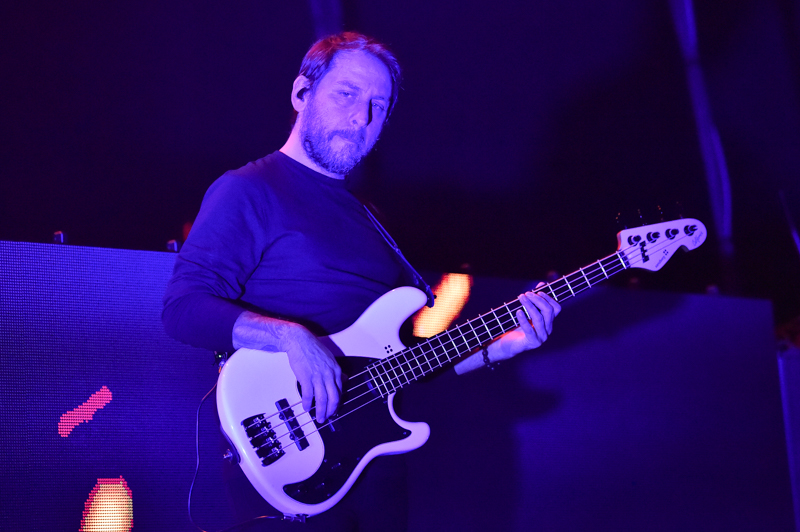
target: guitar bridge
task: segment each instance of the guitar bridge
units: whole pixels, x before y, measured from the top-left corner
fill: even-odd
[[[279,411],[279,416],[285,423],[289,431],[289,437],[297,446],[300,452],[310,446],[301,427],[286,398],[277,400],[275,404]]]
[[[258,457],[262,459],[262,465],[267,466],[273,463],[285,454],[279,441],[270,423],[265,420],[264,414],[260,414],[246,419],[241,423],[244,427],[251,444],[253,446]]]

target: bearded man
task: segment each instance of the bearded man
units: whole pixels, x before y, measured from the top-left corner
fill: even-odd
[[[314,400],[316,420],[321,423],[336,412],[342,390],[342,372],[335,358],[317,338],[349,327],[374,300],[391,289],[408,283],[406,270],[370,218],[363,205],[348,191],[345,177],[374,146],[397,100],[401,75],[397,60],[385,46],[358,33],[344,33],[317,41],[305,56],[290,95],[297,118],[287,141],[279,151],[223,175],[208,189],[189,237],[179,253],[164,299],[163,322],[169,335],[197,347],[229,352],[242,347],[285,353],[302,390],[303,409],[310,411]],[[382,457],[370,465],[348,495],[336,507],[308,521],[324,530],[404,530],[407,522],[404,465],[401,457]],[[527,313],[517,313],[519,327],[455,366],[459,374],[537,347],[547,339],[560,306],[548,296],[529,292],[519,297]],[[244,512],[278,513],[268,508],[252,510],[263,502],[241,473],[228,480],[236,494],[231,499]],[[268,523],[270,531],[282,524]]]

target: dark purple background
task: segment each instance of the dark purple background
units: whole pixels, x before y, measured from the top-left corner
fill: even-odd
[[[709,201],[680,53],[666,1],[650,3],[630,0],[561,2],[362,2],[344,1],[345,25],[389,42],[405,67],[406,79],[392,123],[357,177],[360,191],[371,198],[408,257],[422,270],[456,270],[465,262],[481,275],[532,278],[553,268],[565,273],[611,252],[615,245],[615,214],[643,210],[647,222],[658,221],[654,206],[682,203],[684,215],[701,218],[712,235],[705,247],[642,279],[644,286],[672,290],[703,291],[708,284],[723,284]],[[194,217],[205,189],[218,175],[279,148],[288,134],[291,111],[288,94],[303,54],[315,37],[308,2],[82,2],[62,4],[35,1],[7,3],[0,14],[0,121],[0,239],[46,242],[54,230],[65,230],[73,244],[161,251],[168,239],[181,239],[182,225]],[[783,189],[795,218],[800,220],[800,140],[798,3],[790,0],[728,2],[705,0],[696,3],[701,55],[713,111],[728,161],[732,185],[738,286],[730,292],[773,299],[779,322],[800,314],[800,262],[777,196]]]

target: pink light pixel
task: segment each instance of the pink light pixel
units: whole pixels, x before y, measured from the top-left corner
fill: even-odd
[[[74,428],[81,423],[89,421],[93,419],[94,414],[108,404],[112,399],[112,393],[106,386],[102,386],[102,388],[91,395],[89,399],[76,408],[63,414],[60,418],[58,424],[58,432],[61,437],[68,437]]]

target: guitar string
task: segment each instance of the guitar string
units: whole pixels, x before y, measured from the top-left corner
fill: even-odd
[[[370,404],[378,399],[382,399],[384,395],[382,395],[373,398],[365,403],[354,408],[349,411],[344,413],[336,418],[340,419],[345,416],[355,412],[361,408]],[[308,433],[308,435],[303,436],[309,436],[315,432],[319,432],[323,428],[330,425],[335,420],[332,420],[324,425],[318,427],[314,430]],[[345,405],[361,397],[366,394],[361,395],[346,402],[345,401]],[[277,439],[284,438],[290,434],[290,432],[286,432],[286,433],[282,435],[277,437]],[[313,418],[311,421],[307,422],[300,426],[301,428],[313,422]],[[295,441],[293,440],[287,444],[290,446]],[[612,276],[615,273],[622,270],[617,270],[612,272]],[[591,286],[590,285],[578,291],[584,290]],[[396,389],[389,393],[393,393]],[[409,382],[407,378],[407,384]],[[311,415],[310,411],[308,415]],[[564,295],[567,293],[565,291]],[[596,277],[599,279],[599,276]],[[283,443],[280,444],[283,445]],[[625,269],[627,268],[622,268]],[[578,272],[573,272],[576,273]],[[448,358],[450,361],[449,357]]]
[[[387,389],[387,393],[391,393],[409,383],[447,364],[465,352],[471,351],[475,347],[469,347],[469,340],[463,340],[466,350],[458,347],[455,341],[450,337],[448,342],[442,342],[441,338],[444,333],[449,335],[451,331],[445,331],[397,354],[395,359],[398,363],[397,367],[384,368],[380,368],[389,358],[378,361],[372,365],[379,368],[387,375],[392,372],[397,376],[388,378],[393,389],[388,391],[389,386],[382,385]],[[516,312],[523,308],[517,299],[489,311],[469,322],[479,321],[483,322],[481,328],[485,329],[488,325],[484,318],[490,314],[494,315],[492,322],[497,323],[491,328],[499,327],[501,332],[496,334],[490,333],[489,339],[493,339],[517,327]],[[584,287],[573,293],[578,293],[607,278],[605,274],[595,274],[591,272],[587,272],[594,277]],[[480,339],[484,332],[476,333],[473,327],[469,327],[479,345],[483,343]],[[620,265],[610,270],[612,275],[626,269]],[[556,293],[556,297],[562,298],[569,293],[574,291],[567,289],[560,294]],[[369,385],[369,380],[350,388],[346,391],[352,391],[365,384]],[[419,362],[420,357],[431,369],[425,370]],[[417,362],[417,368],[423,373],[418,376],[411,362]],[[435,355],[436,367],[428,355],[432,351]],[[421,353],[408,358],[404,353],[409,352],[413,355],[415,350]],[[404,355],[405,361],[400,363],[400,355]],[[543,292],[547,285],[536,289]],[[446,361],[441,363],[441,356],[446,356]],[[364,395],[364,393],[351,399],[356,400]],[[581,274],[580,270],[567,275]],[[498,316],[498,310],[503,309],[502,315]],[[445,343],[450,343],[454,347],[446,347]],[[441,354],[436,354],[437,349],[443,350]],[[434,340],[439,342],[438,346],[433,345]],[[457,328],[466,328],[466,323]],[[400,385],[396,386],[392,381],[397,381]],[[584,269],[588,271],[592,264]],[[427,344],[427,351],[423,344]],[[369,371],[365,370],[360,375]],[[549,284],[555,284],[558,280]],[[517,308],[509,308],[516,305]],[[467,333],[458,336],[466,336]],[[451,356],[454,351],[456,355]],[[406,382],[402,382],[404,377]],[[344,404],[349,404],[347,400]],[[381,384],[376,386],[380,388]]]
[[[439,335],[426,339],[412,347],[407,348],[395,355],[397,358],[390,357],[377,361],[368,368],[350,377],[349,382],[355,378],[369,373],[371,367],[379,366],[391,360],[399,360],[399,355],[404,355],[410,353],[413,355],[411,359],[406,358],[405,362],[399,364],[409,364],[411,362],[417,362],[417,366],[423,373],[420,377],[426,374],[419,361],[421,359],[428,364],[432,368],[428,372],[433,371],[444,364],[440,364],[434,369],[426,358],[427,352],[435,351],[440,346],[433,346],[432,343],[435,339],[440,341],[441,334],[448,333],[452,331],[446,331]],[[616,257],[619,252],[616,252],[601,260],[591,264],[582,270],[593,276],[590,281],[591,285],[584,288],[575,293],[579,292],[625,269]],[[465,328],[475,322],[486,322],[485,317],[491,314],[495,315],[494,321],[498,322],[502,328],[506,328],[507,322],[500,321],[497,317],[497,311],[506,307],[505,312],[512,318],[510,323],[515,323],[513,327],[506,329],[509,330],[517,327],[516,322],[514,319],[514,315],[517,310],[522,309],[522,306],[518,300],[513,300],[487,312],[463,324],[456,328]],[[533,290],[537,292],[545,291],[546,288],[550,288],[555,295],[556,300],[562,300],[571,293],[569,288],[558,292],[558,288],[553,292],[552,286],[567,277],[575,275],[582,275],[581,269],[571,273],[548,284]],[[615,266],[613,268],[608,266],[610,273],[609,275],[604,274],[599,267],[595,267],[595,271],[589,272],[589,269],[603,261],[613,258]],[[357,385],[351,387],[346,390],[351,392],[362,385],[370,383],[365,381]],[[476,347],[470,347],[467,340],[463,340],[468,350],[472,350]],[[404,371],[403,377],[410,372],[414,376],[413,368],[411,371]],[[452,348],[445,348],[445,354],[449,354]],[[293,408],[301,403],[301,401],[289,406]],[[625,250],[621,250],[622,254],[633,248],[630,247]],[[479,334],[474,332],[474,336],[478,339]],[[466,336],[471,331],[468,331],[461,336]],[[519,308],[507,308],[515,305]],[[414,354],[414,351],[419,351],[421,354]],[[455,343],[452,339],[448,340],[455,345]],[[448,357],[448,362],[452,360],[452,357]],[[491,338],[495,338],[494,334]],[[412,381],[407,380],[407,383]]]
[[[542,291],[546,288],[551,287],[552,292],[552,285],[553,285],[571,276],[584,274],[581,270],[585,271],[600,263],[609,259],[613,260],[614,267],[609,267],[610,274],[597,272],[597,267],[594,272],[588,272],[593,276],[591,281],[595,281],[593,284],[589,284],[576,292],[572,289],[568,288],[560,293],[554,291],[556,299],[566,299],[565,296],[569,297],[568,294],[576,294],[609,277],[627,268],[620,261],[618,264],[618,259],[620,252],[624,255],[626,251],[637,248],[637,246],[630,246],[624,250],[620,250],[596,262],[591,264],[585,268],[580,269],[535,290],[537,292]],[[426,357],[426,353],[424,348],[420,347],[423,343],[429,345],[429,350],[435,352],[436,347],[430,347],[432,340],[438,339],[439,335],[437,335],[399,353],[398,355],[403,353],[405,351],[413,351],[415,348],[422,352],[411,359],[417,362],[417,367],[422,368],[418,361],[421,357],[430,366],[432,371],[441,367],[455,358],[457,358],[459,351],[458,349],[454,349],[456,352],[456,356],[452,357],[450,355],[450,349],[446,348],[440,341],[440,345],[445,351],[443,355],[447,357],[447,361],[443,363],[439,361],[440,354],[435,357],[438,364],[435,369],[432,364]],[[507,315],[512,319],[502,322],[496,318],[495,319],[501,326],[502,332],[516,328],[517,323],[514,319],[514,310],[506,309]],[[414,381],[418,378],[411,368],[411,372],[403,370],[402,375],[393,378],[400,383],[400,386],[396,386],[391,392],[388,392],[389,386],[384,385],[388,393],[392,393],[403,386],[402,382],[400,377],[406,377],[406,385],[412,381],[407,377],[410,372]],[[496,317],[497,310],[503,307],[508,307],[515,303],[519,303],[518,300],[514,300],[473,319],[461,326],[463,327],[472,322],[482,320],[486,316],[494,313]],[[344,402],[342,406],[346,406],[371,393],[370,390],[366,390],[366,391],[357,396],[351,398]],[[363,405],[361,405],[352,410],[346,412],[336,417],[339,419],[353,412],[370,403],[374,400],[383,397],[382,393],[380,396],[374,398]],[[302,428],[313,422],[313,412],[316,407],[312,407],[309,411],[303,413],[308,413],[312,418],[311,420],[302,424],[298,428]],[[369,379],[345,390],[345,392],[351,392],[365,384],[369,385]],[[369,372],[369,367],[363,371],[353,376],[350,380],[357,377],[365,375]],[[287,432],[275,437],[279,439],[284,438],[292,432],[287,430]],[[387,359],[382,360],[370,365],[370,367],[378,366]],[[277,412],[264,419],[269,419],[281,415]],[[314,431],[310,432],[309,435],[330,424],[330,423],[321,426]],[[291,409],[302,403],[300,401],[290,406]],[[474,328],[471,327],[473,333],[478,340],[478,334],[474,334]],[[509,323],[513,323],[512,327],[506,328]],[[631,262],[630,258],[626,256],[630,263]],[[384,369],[383,371],[387,374],[389,373]],[[518,308],[522,308],[521,303]],[[397,369],[402,369],[399,365]],[[390,384],[394,387],[394,382]],[[489,338],[493,338],[497,336],[492,336]],[[425,375],[424,370],[423,370],[423,376]],[[394,374],[398,374],[396,370]],[[381,388],[379,384],[377,388]],[[637,260],[635,258],[633,262]],[[468,343],[464,343],[468,346]]]
[[[430,367],[429,373],[441,367],[452,360],[457,357],[460,350],[457,347],[451,348],[444,347],[439,337],[441,335],[437,335],[423,341],[418,344],[398,353],[398,355],[402,354],[406,352],[411,352],[413,356],[410,360],[407,357],[405,364],[409,366],[410,371],[403,370],[402,373],[393,378],[400,381],[401,377],[405,377],[407,384],[426,374],[425,370],[420,363],[420,359]],[[490,314],[495,314],[495,321],[499,324],[502,331],[500,334],[490,336],[491,339],[511,329],[516,328],[517,324],[514,315],[517,309],[508,308],[516,303],[521,310],[522,306],[518,300],[514,300],[489,311],[473,319],[458,328],[463,328],[475,321],[483,321],[485,325],[484,317]],[[433,363],[426,354],[431,352],[435,353],[437,347],[432,345],[432,340],[439,340],[441,346],[444,350],[444,354],[447,358],[447,362],[441,362],[438,358],[443,355],[436,355],[436,361],[438,364],[435,368]],[[370,380],[368,379],[359,383],[344,390],[343,394],[347,392],[352,392],[365,385],[369,386]],[[359,399],[365,395],[370,394],[370,390],[368,389],[362,393],[345,401],[342,406],[345,406],[350,403]],[[364,376],[370,372],[368,368],[360,372],[349,378],[348,382],[352,382],[356,378]],[[411,361],[415,362],[422,373],[418,378],[414,372],[410,365]],[[611,272],[611,276],[625,269],[620,262]],[[497,318],[497,311],[506,306],[505,315],[502,320]],[[536,292],[541,291],[563,279],[563,277],[535,290]],[[569,288],[561,293],[555,292],[557,299],[563,299],[563,297],[570,293]],[[598,282],[606,278],[603,274],[598,274],[591,279]],[[386,362],[387,358],[369,365],[372,367],[376,367]],[[280,415],[279,411],[265,418],[265,420],[269,420]],[[301,404],[302,400],[289,406],[289,408],[294,408]],[[477,340],[479,336],[470,325],[471,331]],[[313,413],[316,407],[312,407],[307,413],[313,417]],[[464,339],[464,344],[471,350],[475,348],[469,348],[469,342]],[[601,260],[605,260],[613,256],[617,255],[617,252]],[[581,270],[568,274],[565,278],[579,272]],[[456,351],[456,356],[450,356],[451,351]],[[300,426],[301,428],[311,422],[307,422]],[[388,370],[387,372],[384,367],[383,372],[388,375]],[[399,364],[397,369],[400,369],[403,363]],[[285,437],[289,432],[278,437]],[[592,268],[591,264],[584,269]],[[410,373],[413,379],[407,378]],[[419,354],[413,352],[418,350]],[[455,344],[451,338],[451,343]],[[388,386],[384,386],[388,391]],[[376,387],[380,388],[381,384]],[[402,385],[394,389],[402,387]],[[425,347],[427,344],[427,351]]]
[[[606,275],[606,272],[602,272],[602,275],[596,275],[591,279],[596,282],[593,283],[587,279],[587,285],[577,290],[570,288],[557,295],[558,299],[564,296],[564,300],[572,296],[567,296],[567,294],[571,294],[573,296],[587,289],[617,273],[634,266],[636,264],[643,263],[644,261],[638,244],[635,245],[632,245],[623,250],[619,250],[612,254],[591,264],[585,268],[581,268],[554,281],[539,288],[534,290],[534,292],[539,292],[563,280],[567,280],[566,284],[568,285],[569,277],[578,274],[583,275],[584,272],[593,266],[613,257],[619,257],[620,253],[623,255],[623,258],[628,260],[629,266],[625,266],[621,263],[612,270],[609,270],[610,274]],[[382,394],[377,397],[375,397],[363,404],[336,417],[337,420],[356,411],[378,399],[382,399],[384,397]],[[652,248],[652,253],[654,254],[663,249],[664,245],[669,246],[689,236],[682,233],[680,238],[665,242],[663,246],[654,245]],[[500,306],[471,320],[465,324],[482,319],[486,315],[496,312],[500,307],[507,307],[519,301],[515,300]],[[446,362],[440,364],[435,369],[437,369],[443,366],[459,356],[459,350],[455,349],[457,354],[453,358],[449,357],[447,348],[445,348],[445,354],[448,358]],[[370,393],[370,390],[367,391],[346,401],[342,406],[345,406]],[[406,377],[406,383],[403,385],[398,376],[394,378],[401,384],[386,394],[389,395],[412,381]],[[332,420],[316,428],[304,437],[306,437],[330,425],[334,420]],[[307,413],[312,417],[311,421],[305,422],[297,428],[302,428],[313,422],[313,415],[310,413],[316,409],[313,406]],[[365,384],[369,385],[369,380],[367,380],[346,391],[351,391],[358,387]],[[276,436],[277,439],[285,438],[291,434],[291,430],[279,436]],[[353,376],[361,376],[368,372],[369,368]],[[435,339],[441,335],[437,335],[428,339],[424,343],[430,343],[431,340]],[[426,355],[424,352],[418,356],[414,357],[415,360]],[[414,381],[418,378],[414,374],[412,369],[411,373]],[[370,366],[371,367],[385,361],[387,359],[384,359]],[[407,350],[412,350],[421,344],[416,344],[418,345],[411,348],[407,348]],[[280,414],[276,413],[268,417],[272,418]],[[298,402],[291,406],[293,407],[298,405],[302,402]],[[407,372],[404,370],[403,376],[406,376]],[[512,323],[516,323],[517,322],[512,319]],[[388,392],[388,386],[384,386]],[[636,256],[636,252],[638,252],[638,259]],[[437,362],[440,355],[437,355]],[[397,354],[402,354],[405,350]],[[631,249],[635,252],[630,253]],[[397,369],[401,369],[399,365]],[[290,446],[293,441],[288,444]]]
[[[591,287],[610,276],[644,261],[641,252],[637,243],[604,258],[584,268],[579,269],[535,290],[535,292],[546,292],[545,288],[550,288],[551,294],[555,294],[556,300],[566,299]],[[434,353],[438,366],[434,369],[430,361],[425,360],[431,368],[428,372],[445,365],[439,361],[440,355],[435,353],[437,349],[442,348],[447,359],[445,363],[452,361],[454,357],[450,357],[450,351],[441,340],[444,335],[448,336],[448,342],[453,344],[456,353],[462,352],[451,337],[452,329],[439,334],[413,347],[400,352],[396,356],[380,360],[370,367],[380,367],[388,378],[390,385],[396,390],[418,378],[415,373],[406,354],[418,348],[422,353],[418,356],[412,357],[411,361],[415,361],[422,372],[421,376],[425,376],[425,371],[418,362],[419,357],[426,357],[425,348],[421,347],[423,343],[427,344],[430,351]],[[523,307],[515,300],[490,311],[456,328],[461,329],[469,324],[475,338],[480,343],[471,349],[466,339],[462,340],[469,351],[482,344],[480,337],[483,333],[477,334],[471,326],[472,322],[479,322],[479,327],[488,328],[485,317],[492,313],[494,317],[491,322],[496,322],[503,330],[501,334],[517,326],[517,322],[514,319],[514,313]],[[665,246],[670,246],[691,235],[682,234],[677,240],[669,239],[661,244],[653,245],[651,251],[655,254]],[[503,322],[497,315],[497,310],[505,306],[505,312],[509,315],[514,326],[506,329],[507,322]],[[557,294],[551,287],[562,280],[568,288]],[[610,275],[602,267],[604,261],[610,261],[615,265],[610,270]],[[617,264],[620,251],[629,262],[627,267],[621,263]],[[388,375],[392,372],[398,375],[397,371],[403,369],[401,376],[392,377]],[[433,340],[439,341],[440,346],[430,346]],[[569,284],[570,276],[578,279],[571,279],[575,285],[575,289]],[[410,371],[406,371],[403,367],[404,364],[409,366]],[[490,333],[489,339],[500,336]],[[406,383],[402,383],[401,377],[405,377]],[[405,362],[400,361],[401,355],[405,358]],[[636,253],[631,253],[631,249],[638,252],[638,258]],[[396,363],[396,367],[392,367],[392,360]],[[394,379],[398,382],[399,386],[395,386]],[[466,333],[458,335],[466,338]],[[516,304],[517,308],[508,308]],[[592,275],[591,281],[587,275]],[[407,378],[411,373],[412,379]],[[390,366],[387,371],[386,365]],[[384,386],[388,391],[388,386]]]
[[[403,367],[402,363],[399,364],[397,368],[391,368],[391,364],[389,364],[390,370],[395,373],[395,377],[388,377],[389,372],[385,368],[381,368],[388,378],[389,385],[384,383],[383,386],[387,391],[387,393],[392,393],[403,386],[402,379],[405,378],[407,384],[418,378],[410,364],[408,358],[406,358],[406,363],[411,371],[406,371]],[[422,357],[431,368],[430,372],[437,368],[441,367],[446,363],[452,361],[454,357],[450,356],[451,351],[449,348],[445,347],[440,338],[434,337],[426,341],[430,349],[435,353],[436,347],[431,347],[432,340],[436,339],[440,342],[440,347],[444,349],[443,355],[448,359],[444,364],[440,360],[441,355],[436,355],[436,362],[438,365],[434,368],[434,364],[425,357],[426,353],[424,348],[418,345],[414,347],[423,352],[421,354],[412,357],[413,361],[417,362],[417,366],[422,372],[424,376],[425,370],[420,366],[418,359]],[[514,319],[513,310],[506,308],[506,314],[504,315],[502,320],[497,317],[497,309],[493,309],[493,310],[472,321],[477,321],[489,314],[493,314],[495,316],[495,320],[500,326],[502,333],[516,327],[517,323]],[[350,399],[342,404],[345,406],[354,402],[366,395],[370,393],[368,389],[367,391],[357,396]],[[600,277],[609,277],[605,271],[602,276],[598,273],[595,275],[597,269],[596,267],[594,272],[588,272],[593,276],[593,280],[598,281],[603,279]],[[621,271],[625,267],[619,268],[623,264],[621,261],[619,265],[610,270],[612,275]],[[348,414],[353,412],[362,406],[365,406],[372,401],[368,401],[368,402],[350,411],[341,414],[338,418],[340,418]],[[352,391],[364,384],[370,385],[368,380],[348,389],[347,391]],[[577,274],[584,275],[585,272],[579,270],[564,277],[568,278],[570,276]],[[591,282],[586,278],[588,282],[584,288],[578,290],[578,292],[591,287]],[[573,294],[577,293],[570,287],[568,281],[563,284],[567,284],[569,292]],[[612,257],[613,256],[619,256],[615,253],[597,262],[599,263]],[[458,356],[459,350],[451,338],[451,343],[453,343],[455,348],[456,356]],[[474,328],[470,327],[477,341],[479,339],[479,335],[475,333]],[[302,424],[299,428],[302,428],[311,423],[313,419]],[[291,431],[277,437],[280,439],[288,435]],[[314,407],[308,411],[310,416],[313,416]],[[503,305],[503,307],[509,307],[513,302]],[[383,361],[379,361],[374,366],[379,366]],[[564,291],[560,296],[565,296],[568,292]],[[586,268],[588,271],[593,266],[591,265]],[[490,334],[490,339],[496,336]],[[396,380],[399,386],[396,386],[394,382]],[[542,290],[546,287],[540,287],[539,291]],[[468,342],[465,341],[465,345],[469,346]],[[558,281],[554,281],[551,285],[555,284]],[[410,380],[408,376],[410,372],[411,378]],[[389,391],[390,385],[393,389]],[[556,298],[558,298],[559,294],[556,294]],[[399,374],[397,370],[401,370]],[[366,372],[362,372],[359,376]],[[379,397],[383,397],[382,393]],[[485,326],[485,319],[480,321],[484,321]],[[321,428],[328,425],[323,425]],[[381,384],[377,386],[380,388]],[[509,324],[513,324],[510,327]],[[412,355],[413,353],[413,347],[412,349]],[[558,280],[563,280],[563,278]]]
[[[411,359],[406,358],[406,362],[400,362],[401,365],[413,361],[417,363],[421,357],[425,361],[426,351],[425,346],[428,346],[428,351],[435,351],[439,347],[431,345],[434,340],[439,340],[441,344],[441,335],[453,332],[452,331],[444,331],[444,332],[422,341],[414,346],[404,349],[392,357],[388,357],[377,361],[359,373],[352,376],[350,380],[361,375],[369,373],[370,369],[375,366],[379,366],[383,363],[389,362],[393,360],[399,360],[400,355],[405,355],[414,351],[421,351],[420,355],[415,354]],[[582,270],[593,276],[590,282],[591,284],[584,289],[588,288],[600,281],[604,280],[612,275],[627,269],[620,264],[616,258],[618,251],[601,260],[591,264]],[[487,312],[455,328],[458,329],[465,328],[475,322],[484,322],[481,328],[485,328],[486,316],[494,314],[495,318],[490,321],[497,321],[501,326],[506,324],[497,318],[497,312],[505,307],[505,312],[513,317],[516,311],[523,308],[518,300],[513,300]],[[574,275],[582,275],[580,270],[578,270],[534,290],[536,292],[543,292],[547,288],[551,288],[551,291],[555,293],[556,300],[564,300],[565,296],[569,297],[570,292],[569,288],[560,292],[552,290],[552,286],[567,277]],[[611,269],[610,275],[605,275],[600,268],[595,276],[593,272],[588,272],[589,269],[603,261],[611,259],[611,257],[615,257],[614,259],[615,269]],[[468,350],[472,350],[476,347],[470,347],[467,340],[464,340],[464,344],[468,347]],[[418,362],[417,367],[424,373],[419,376],[425,376],[425,371]],[[350,388],[346,391],[351,391],[357,387],[368,383],[365,382]],[[620,251],[623,253],[632,248],[628,248]],[[479,334],[475,332],[474,336],[478,339]],[[452,338],[448,342],[455,344]],[[460,336],[466,336],[470,331],[467,332]],[[518,308],[507,308],[516,305]],[[446,352],[449,352],[450,348],[445,348]],[[452,358],[448,358],[448,362],[452,360]],[[427,371],[433,371],[434,367]],[[512,328],[516,328],[516,321],[515,324]],[[411,375],[414,373],[412,368]],[[440,364],[437,368],[442,366]]]

